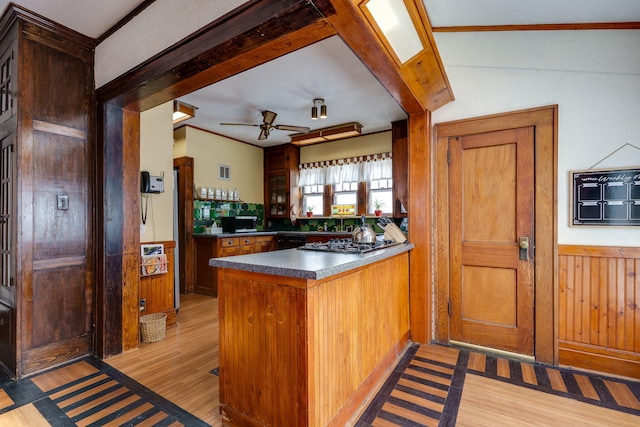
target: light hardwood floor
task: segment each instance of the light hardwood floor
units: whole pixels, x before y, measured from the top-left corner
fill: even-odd
[[[602,426],[640,426],[640,383],[634,380],[618,381],[597,375],[593,381],[602,396],[592,390],[584,373],[516,362],[471,351],[436,345],[422,345],[408,352],[368,408],[361,408],[370,414],[371,421],[354,417],[356,426],[386,425],[391,426],[423,425],[494,426],[548,425],[553,426],[595,425]],[[182,307],[179,313],[177,326],[167,329],[165,339],[156,343],[143,343],[139,349],[107,359],[105,362],[209,424],[217,427],[222,425],[219,413],[219,378],[209,372],[218,366],[218,325],[217,300],[210,297],[192,294],[182,296]],[[574,397],[568,392],[563,379],[574,379],[582,392]],[[385,412],[388,419],[384,420],[378,411]],[[547,378],[549,383],[545,385],[542,378]]]
[[[106,359],[105,362],[209,424],[213,426],[221,426],[221,418],[219,412],[219,392],[218,377],[209,372],[218,366],[218,310],[217,299],[207,296],[189,294],[181,296],[181,306],[175,327],[167,328],[165,338],[155,343],[142,343],[139,349]]]
[[[640,425],[640,417],[630,414],[562,397],[475,375],[467,375],[465,381],[457,418],[456,426],[491,426],[498,425],[506,427],[535,426],[610,426],[621,427],[626,426],[631,427]]]

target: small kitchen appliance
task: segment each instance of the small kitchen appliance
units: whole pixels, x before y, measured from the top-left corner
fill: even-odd
[[[221,222],[222,228],[224,233],[240,233],[257,232],[257,216],[229,216],[227,217],[221,217]]]

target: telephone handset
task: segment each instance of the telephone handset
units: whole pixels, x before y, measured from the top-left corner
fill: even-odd
[[[150,187],[150,176],[149,172],[145,171],[142,171],[141,173],[140,188],[140,192],[143,193],[149,193]]]

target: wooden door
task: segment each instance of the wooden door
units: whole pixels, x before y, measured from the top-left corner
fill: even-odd
[[[534,284],[533,270],[534,202],[534,131],[531,127],[449,138],[450,168],[450,339],[457,341],[533,356],[533,306]]]

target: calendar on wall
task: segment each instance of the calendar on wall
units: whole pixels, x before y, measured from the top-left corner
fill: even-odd
[[[602,226],[640,226],[640,168],[629,169],[574,171],[570,172],[572,189],[572,225],[577,226],[581,225]]]

